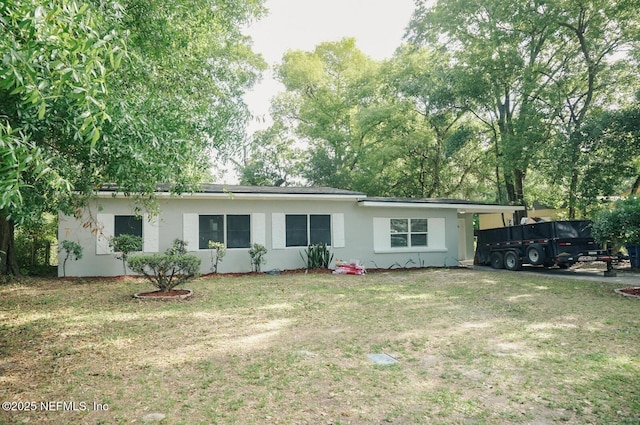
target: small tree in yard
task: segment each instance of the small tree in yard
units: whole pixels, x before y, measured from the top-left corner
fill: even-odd
[[[126,266],[129,254],[133,252],[140,251],[142,250],[142,238],[136,235],[126,234],[122,234],[112,238],[109,242],[109,246],[116,252],[120,253],[116,258],[122,260],[123,264],[124,275],[126,276],[127,274]]]
[[[212,266],[211,270],[215,273],[219,272],[218,271],[218,265],[222,260],[226,253],[226,249],[223,243],[219,242],[211,241],[211,239],[208,243],[208,247],[212,250],[211,255],[211,262]]]
[[[82,258],[83,252],[83,248],[77,242],[66,240],[62,240],[62,248],[66,253],[63,263],[63,276],[66,277],[66,264],[67,260],[73,256],[72,260],[78,260]]]
[[[251,260],[251,264],[252,270],[256,272],[260,272],[262,264],[266,263],[264,256],[267,252],[266,247],[260,244],[254,243],[250,249],[249,253]]]
[[[129,267],[135,272],[144,275],[160,292],[168,292],[177,286],[198,275],[201,263],[201,259],[193,255],[186,253],[186,242],[176,239],[171,247],[163,254],[141,255],[131,256],[128,261]]]

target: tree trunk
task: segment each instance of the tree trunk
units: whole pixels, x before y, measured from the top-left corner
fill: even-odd
[[[572,220],[576,218],[576,211],[577,197],[576,193],[578,185],[578,171],[574,169],[572,173],[570,184],[569,196],[568,215],[568,219]]]
[[[519,169],[515,169],[514,172],[515,194],[514,205],[520,205],[525,206],[525,210],[515,212],[515,224],[519,224],[522,218],[528,215],[527,209],[524,197],[524,184],[525,172]]]
[[[14,241],[14,233],[15,223],[4,215],[0,213],[0,275],[7,275],[20,276],[20,272],[17,263]]]
[[[630,194],[632,196],[636,196],[638,193],[639,188],[640,190],[640,174],[636,179],[632,187]]]

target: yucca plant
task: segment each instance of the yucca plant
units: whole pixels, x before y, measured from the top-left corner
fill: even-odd
[[[326,243],[318,243],[307,247],[306,250],[302,251],[300,254],[303,260],[306,264],[307,269],[329,268],[329,265],[333,259],[333,255],[330,251]]]

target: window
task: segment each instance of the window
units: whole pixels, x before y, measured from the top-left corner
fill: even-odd
[[[199,249],[208,249],[208,245],[209,241],[219,242],[224,243],[224,215],[199,215]]]
[[[312,245],[315,244],[324,243],[331,246],[331,215],[309,215],[310,233],[310,241]]]
[[[331,215],[327,214],[314,214],[310,215],[302,214],[290,214],[285,217],[286,247],[305,246],[312,244],[326,243],[331,246]]]
[[[390,219],[390,244],[391,248],[411,247],[427,247],[427,233],[428,228],[427,219]]]
[[[157,217],[150,217],[146,212],[141,215],[117,215],[109,213],[98,213],[96,217],[100,230],[96,235],[96,254],[101,255],[112,254],[113,251],[109,244],[112,237],[124,234],[130,234],[138,236],[143,239],[142,252],[158,252],[160,236],[159,227],[159,222]]]
[[[198,243],[199,249],[209,249],[208,243],[211,241],[224,243],[229,248],[249,248],[251,241],[251,224],[250,215],[199,215]],[[225,218],[226,220],[226,234],[225,231]]]
[[[142,238],[142,233],[143,226],[141,217],[137,217],[133,215],[115,215],[114,218],[114,236],[119,236],[124,234],[128,234],[138,236]]]
[[[251,244],[251,220],[249,215],[227,215],[227,248],[249,248]]]
[[[373,217],[373,247],[375,253],[423,252],[447,252],[447,241],[446,237],[447,219],[439,217],[429,218],[401,218]]]
[[[286,215],[286,247],[297,246],[308,246],[307,229],[307,215]]]

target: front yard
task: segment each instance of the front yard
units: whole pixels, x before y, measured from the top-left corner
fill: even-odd
[[[159,412],[162,424],[554,424],[638,424],[640,420],[640,300],[624,298],[612,292],[616,285],[541,277],[533,274],[437,269],[352,276],[322,274],[202,278],[187,285],[196,292],[192,300],[177,302],[141,302],[131,298],[132,293],[151,289],[143,280],[80,281],[36,280],[0,287],[0,423],[103,424],[143,423]],[[385,352],[399,361],[385,366],[373,363],[366,355]]]

